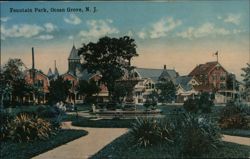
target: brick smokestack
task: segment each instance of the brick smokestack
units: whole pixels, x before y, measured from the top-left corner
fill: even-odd
[[[32,46],[32,69],[34,70],[35,69],[35,65],[34,54],[34,48]]]

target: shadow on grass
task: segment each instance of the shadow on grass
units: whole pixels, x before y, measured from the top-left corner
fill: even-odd
[[[1,149],[0,152],[0,158],[3,159],[17,159],[15,158],[22,159],[28,159],[45,152],[59,146],[74,140],[80,137],[84,136],[88,134],[88,132],[83,130],[73,130],[63,129],[65,130],[60,130],[57,134],[51,137],[47,140],[41,140],[25,143],[16,143],[11,141],[1,142],[0,145]]]
[[[118,138],[105,147],[94,155],[93,154],[92,159],[107,158],[111,158],[115,159],[126,158],[186,158],[188,157],[182,155],[178,145],[173,144],[169,145],[170,144],[164,144],[153,146],[146,148],[138,147],[132,142],[133,140],[130,134],[128,133]],[[232,143],[228,142],[222,142],[222,143],[218,148],[199,157],[200,158],[248,158],[250,154],[249,155],[250,150],[250,146],[246,146]]]

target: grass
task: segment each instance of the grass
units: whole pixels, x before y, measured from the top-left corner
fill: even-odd
[[[73,114],[73,117],[68,117],[72,119],[73,119],[72,125],[77,126],[84,127],[88,127],[105,128],[128,128],[132,126],[132,123],[136,120],[134,119],[119,119],[115,118],[113,119],[100,119],[96,120],[92,118],[83,117],[79,117],[77,120]]]
[[[57,135],[53,136],[47,140],[44,141],[42,140],[26,143],[15,143],[11,141],[1,142],[0,158],[3,159],[16,159],[14,158],[23,159],[28,159],[52,149],[59,146],[76,139],[83,136],[87,135],[87,132],[83,130],[68,130],[64,129],[66,130],[60,130],[60,131]]]
[[[249,130],[239,129],[225,129],[221,131],[223,134],[235,136],[246,137],[250,137],[250,130],[248,129]]]
[[[130,135],[129,134],[125,134],[108,145],[101,150],[92,157],[92,159],[105,158],[159,158],[185,158],[185,156],[180,155],[180,152],[177,146],[173,145],[175,144],[169,145],[165,144],[154,146],[147,148],[142,148],[135,146],[135,144],[131,142],[132,140]],[[250,146],[246,146],[227,142],[223,142],[223,144],[215,150],[202,155],[201,158],[248,158],[250,155]]]

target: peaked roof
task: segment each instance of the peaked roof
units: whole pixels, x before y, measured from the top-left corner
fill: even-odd
[[[68,60],[80,60],[80,55],[79,57],[78,52],[76,48],[75,49],[75,45],[74,44],[71,50],[70,54],[68,58]]]
[[[176,85],[180,85],[181,87],[187,91],[192,89],[192,85],[188,83],[190,82],[189,81],[193,78],[189,76],[180,76],[175,79]]]
[[[216,61],[212,61],[214,62],[208,62],[204,64],[200,64],[193,69],[189,74],[189,76],[201,75],[205,75],[208,74],[217,64],[221,65]]]
[[[49,68],[47,75],[49,77],[53,76],[53,74],[51,68]]]
[[[165,69],[159,69],[143,68],[136,68],[135,71],[137,71],[140,77],[143,78],[150,78],[155,82],[157,82],[162,73],[166,74],[173,79],[175,78],[177,74],[175,70]]]
[[[163,70],[160,76],[159,75],[159,80],[164,79],[175,80],[176,77],[178,77],[178,74],[175,70],[171,69],[163,69]]]
[[[54,74],[55,76],[59,76],[59,72],[57,68],[58,67],[55,67]]]

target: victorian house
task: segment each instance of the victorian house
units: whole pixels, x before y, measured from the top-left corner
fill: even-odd
[[[24,100],[28,102],[42,103],[46,103],[47,101],[47,95],[49,92],[49,88],[48,90],[49,84],[49,79],[41,70],[37,70],[35,67],[35,57],[34,48],[32,48],[32,68],[25,71],[24,70],[25,78],[26,82],[31,85],[34,86],[35,90],[34,90],[32,95],[31,95],[25,99]]]
[[[97,100],[100,101],[106,101],[108,98],[108,92],[107,88],[103,83],[102,85],[99,81],[102,76],[98,73],[93,74],[89,73],[88,73],[87,69],[84,68],[80,65],[85,62],[83,57],[78,55],[78,51],[74,45],[73,45],[68,58],[68,71],[64,74],[61,75],[64,80],[66,80],[70,81],[71,86],[70,90],[70,94],[67,100],[69,102],[75,103],[79,103],[83,102],[84,96],[79,94],[78,91],[78,85],[81,80],[85,80],[87,81],[94,80],[100,88],[100,92],[97,94],[93,94],[93,96],[97,96]]]

